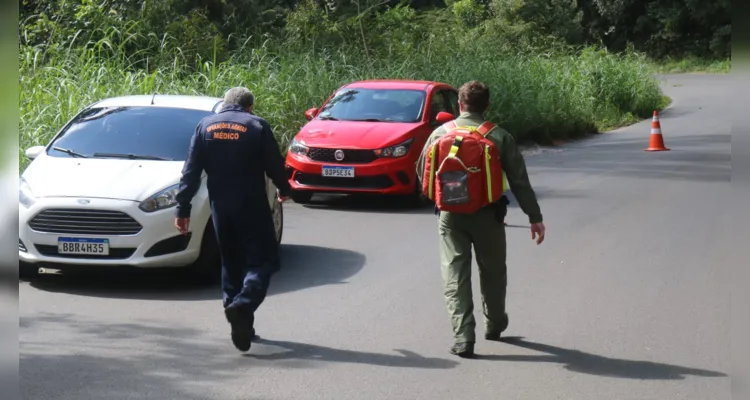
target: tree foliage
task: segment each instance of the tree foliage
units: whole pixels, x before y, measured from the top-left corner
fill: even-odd
[[[20,32],[22,45],[54,50],[75,47],[94,47],[101,52],[126,50],[130,54],[140,54],[139,65],[153,67],[180,57],[191,64],[225,60],[234,52],[250,43],[254,46],[271,43],[284,50],[334,49],[344,47],[355,49],[368,58],[384,52],[404,55],[425,41],[444,41],[448,44],[463,40],[481,40],[493,47],[528,47],[556,49],[561,45],[577,46],[595,44],[602,45],[611,51],[639,50],[655,58],[692,56],[704,58],[723,59],[729,57],[731,24],[729,0],[401,0],[49,0],[21,0]]]

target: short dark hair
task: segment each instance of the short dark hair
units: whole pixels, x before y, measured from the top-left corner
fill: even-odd
[[[473,112],[483,112],[488,108],[490,94],[489,87],[480,81],[470,81],[462,85],[459,90],[459,101],[463,106],[466,111]]]

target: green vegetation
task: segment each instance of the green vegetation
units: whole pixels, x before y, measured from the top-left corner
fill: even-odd
[[[606,7],[610,1],[522,0],[416,0],[403,2],[367,0],[240,0],[235,2],[180,0],[146,1],[105,0],[21,1],[20,96],[20,149],[45,142],[81,108],[104,97],[128,94],[197,94],[219,96],[230,86],[243,85],[250,87],[258,98],[257,112],[270,121],[284,146],[304,122],[303,111],[319,104],[341,84],[357,79],[398,78],[438,80],[457,85],[475,78],[491,85],[493,100],[489,116],[520,139],[546,143],[620,126],[649,116],[666,104],[654,75],[657,70],[651,59],[673,54],[683,58],[687,41],[694,57],[727,58],[728,38],[723,35],[724,24],[721,3],[694,6],[703,23],[720,28],[698,30],[692,17],[683,12],[656,36],[652,28],[672,17],[664,13],[637,29],[620,29],[628,23]],[[618,2],[637,11],[636,3],[658,9],[656,0]],[[675,33],[675,29],[692,29],[690,39]]]
[[[701,73],[724,74],[730,73],[731,67],[731,60],[715,60],[703,59],[692,57],[677,59],[668,58],[654,63],[656,70],[660,73]]]

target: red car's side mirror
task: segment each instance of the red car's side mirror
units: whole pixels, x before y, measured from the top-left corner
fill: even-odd
[[[317,115],[318,109],[316,108],[310,108],[312,109],[308,109],[305,113],[305,116],[307,120],[311,120]]]
[[[451,114],[447,112],[440,112],[436,115],[435,121],[439,124],[444,124],[451,121],[455,119],[455,117]]]

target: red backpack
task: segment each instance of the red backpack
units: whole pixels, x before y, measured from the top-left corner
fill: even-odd
[[[422,174],[422,193],[434,202],[439,210],[457,213],[472,213],[500,199],[504,191],[503,184],[503,170],[500,162],[499,151],[495,144],[485,136],[496,126],[492,123],[487,121],[478,127],[457,127],[454,120],[443,125],[448,132],[430,145]]]

